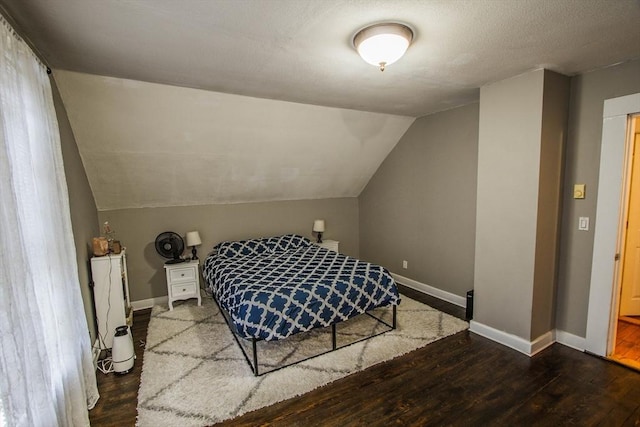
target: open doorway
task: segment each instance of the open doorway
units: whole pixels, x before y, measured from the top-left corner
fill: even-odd
[[[602,138],[596,209],[596,224],[594,230],[594,238],[586,331],[584,346],[585,351],[603,357],[609,357],[613,352],[618,318],[620,261],[622,236],[622,213],[628,200],[627,185],[627,170],[622,165],[628,164],[629,129],[630,119],[640,113],[640,93],[604,100]]]
[[[625,206],[625,214],[622,218],[622,229],[619,271],[620,282],[619,287],[619,302],[617,306],[617,321],[615,325],[615,338],[613,350],[609,358],[628,366],[640,370],[640,115],[635,115],[630,122],[630,130],[627,143],[629,158],[627,171],[628,181],[628,188]]]

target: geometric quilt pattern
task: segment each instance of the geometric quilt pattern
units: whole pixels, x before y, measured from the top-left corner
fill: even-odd
[[[287,250],[258,252],[250,256],[240,255],[233,257],[212,255],[205,260],[204,275],[209,289],[224,309],[229,313],[234,329],[241,338],[254,338],[267,341],[282,339],[297,333],[343,321],[378,307],[400,304],[400,300],[395,281],[383,267],[340,254],[309,243]]]

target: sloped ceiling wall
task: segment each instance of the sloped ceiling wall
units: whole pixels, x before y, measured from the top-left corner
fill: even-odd
[[[128,208],[311,199],[358,196],[378,167],[414,120],[410,117],[294,103],[57,70],[54,76],[61,93],[99,211]]]

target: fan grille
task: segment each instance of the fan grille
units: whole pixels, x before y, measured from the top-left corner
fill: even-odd
[[[184,251],[184,242],[180,235],[174,232],[168,231],[159,234],[156,238],[155,245],[156,250],[162,257],[177,260]]]

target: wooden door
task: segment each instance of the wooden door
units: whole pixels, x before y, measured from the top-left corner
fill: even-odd
[[[636,155],[640,150],[640,118],[635,118],[635,129],[630,190],[630,194],[625,249],[623,255],[623,264],[620,309],[620,315],[627,316],[640,316],[640,155]]]

